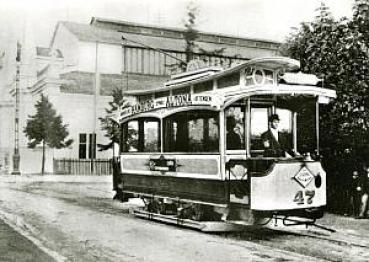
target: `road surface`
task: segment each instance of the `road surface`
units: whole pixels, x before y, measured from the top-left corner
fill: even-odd
[[[360,230],[351,232],[348,226],[339,221],[343,229],[331,238],[342,240],[341,242],[330,241],[292,234],[267,230],[217,234],[207,234],[194,230],[177,227],[137,218],[128,213],[130,205],[112,201],[111,178],[104,176],[73,176],[0,176],[0,218],[25,236],[55,261],[169,261],[228,261],[340,261],[369,261],[369,244],[366,231],[362,231],[363,235],[356,235]],[[364,227],[369,227],[369,220],[360,220]]]

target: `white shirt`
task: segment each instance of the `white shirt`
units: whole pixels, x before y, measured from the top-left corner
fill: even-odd
[[[278,140],[278,130],[273,128],[270,129],[273,135],[277,142]]]

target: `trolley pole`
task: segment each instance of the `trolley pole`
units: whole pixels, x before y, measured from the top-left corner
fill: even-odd
[[[19,143],[19,116],[20,96],[20,92],[19,88],[20,80],[20,72],[21,50],[21,46],[18,42],[17,44],[17,48],[16,65],[16,73],[15,94],[15,134],[13,162],[13,171],[10,173],[13,175],[21,175],[21,173],[19,169],[20,168],[20,164]]]

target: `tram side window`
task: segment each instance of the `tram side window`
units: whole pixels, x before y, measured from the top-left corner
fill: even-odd
[[[245,149],[245,134],[244,130],[245,122],[245,118],[244,107],[238,106],[232,106],[227,108],[226,113],[226,133],[227,131],[226,140],[226,149],[228,150],[232,150]]]
[[[154,119],[140,119],[136,120],[132,120],[128,122],[123,124],[122,129],[123,127],[123,152],[156,152],[160,151],[160,136],[159,121]]]
[[[279,130],[279,132],[283,134],[286,140],[286,145],[288,149],[293,149],[293,136],[292,138],[293,119],[291,110],[287,109],[283,109],[277,108],[276,111],[280,119]]]
[[[191,111],[187,112],[183,112],[172,115],[164,120],[164,127],[165,125],[164,133],[165,139],[164,148],[166,152],[219,152],[219,119],[217,112],[199,111]]]
[[[256,108],[251,108],[251,124],[250,122],[251,130],[251,150],[263,150],[264,148],[262,143],[261,138],[262,133],[268,130],[268,113],[270,110],[270,108],[262,107],[254,107]]]

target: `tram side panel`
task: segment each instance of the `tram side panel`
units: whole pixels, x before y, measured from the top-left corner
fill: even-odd
[[[301,209],[306,209],[324,207],[326,204],[326,174],[321,165],[320,162],[294,162],[290,163],[276,162],[270,170],[263,175],[259,176],[253,176],[251,180],[251,209],[258,211],[281,211]]]
[[[123,191],[150,197],[163,197],[209,203],[224,204],[228,202],[228,188],[221,179],[220,170],[220,155],[161,155],[123,154],[121,157],[121,166],[123,181]]]

